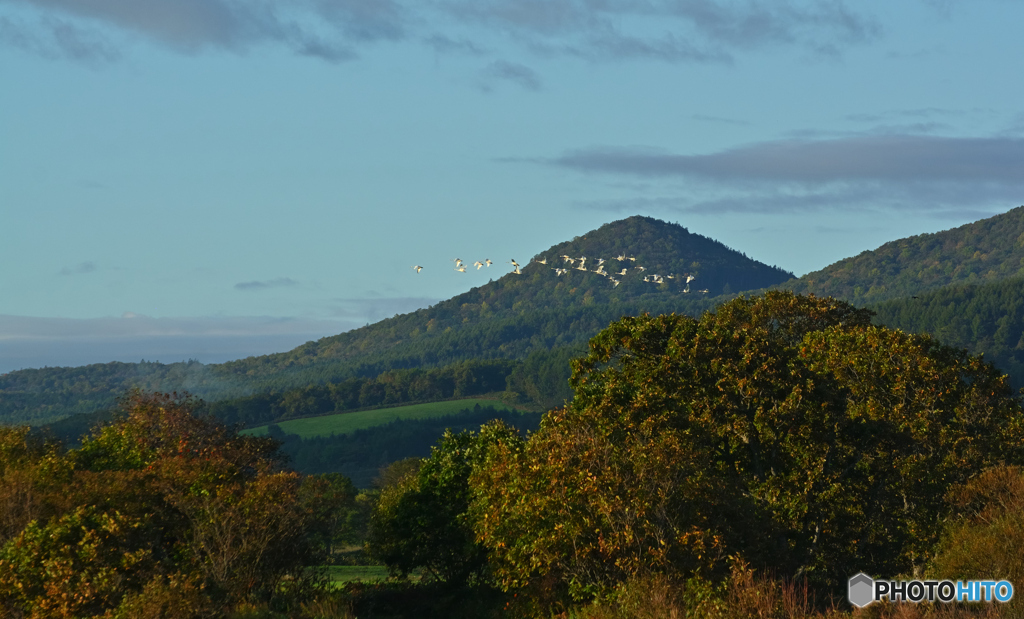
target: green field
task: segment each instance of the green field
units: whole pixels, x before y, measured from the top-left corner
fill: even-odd
[[[328,578],[331,582],[339,584],[354,581],[361,581],[365,582],[383,580],[389,577],[388,569],[384,566],[329,566],[327,569]]]
[[[454,414],[466,409],[472,409],[477,403],[482,407],[492,406],[499,410],[511,410],[509,406],[499,400],[489,399],[466,399],[411,405],[382,409],[344,413],[284,421],[277,424],[287,434],[296,434],[303,438],[346,434],[358,430],[385,424],[398,419],[407,420],[440,417]],[[260,426],[242,431],[242,433],[260,436],[267,434],[267,426]]]

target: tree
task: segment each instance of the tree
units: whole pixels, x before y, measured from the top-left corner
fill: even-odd
[[[333,479],[334,491],[311,482],[304,489],[300,475],[282,469],[274,441],[237,435],[232,429],[197,415],[203,404],[189,396],[135,393],[125,400],[123,415],[85,440],[81,448],[61,453],[51,448],[33,449],[23,432],[0,433],[0,476],[24,483],[11,499],[29,495],[32,518],[0,548],[0,612],[13,616],[64,617],[110,616],[124,603],[135,612],[162,608],[177,616],[196,616],[249,603],[265,603],[280,595],[284,579],[302,583],[310,565],[319,565],[318,544],[345,492],[345,480]],[[27,511],[12,500],[13,508],[4,510],[4,525],[24,519]]]
[[[517,430],[498,421],[482,428],[480,432],[447,433],[415,472],[411,471],[383,489],[371,520],[370,541],[371,552],[397,573],[406,574],[421,566],[436,579],[455,584],[461,584],[482,579],[486,573],[487,557],[485,549],[476,542],[469,504],[471,496],[468,480],[473,467],[485,458],[487,453],[496,443],[518,440]]]
[[[589,355],[573,362],[574,398],[566,408],[550,412],[527,443],[496,448],[473,477],[478,538],[490,550],[497,577],[510,588],[544,577],[564,583],[576,598],[610,591],[617,583],[652,572],[725,574],[724,557],[739,554],[752,563],[834,587],[852,570],[894,574],[919,564],[935,537],[945,488],[1002,459],[1020,459],[1024,434],[1019,406],[1002,376],[978,359],[940,345],[930,339],[870,326],[870,313],[837,301],[771,291],[760,297],[736,299],[697,319],[675,315],[626,317],[591,339]]]

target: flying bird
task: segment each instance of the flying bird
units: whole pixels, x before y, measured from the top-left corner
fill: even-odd
[[[461,264],[458,266],[453,270],[464,273],[466,272],[466,266]]]
[[[478,270],[484,266],[483,262],[477,261],[473,263],[475,264],[474,265],[477,269]]]
[[[513,259],[509,260],[511,264],[518,269],[521,266]]]
[[[545,257],[544,259],[537,260],[536,262],[543,265],[547,265],[547,261]]]
[[[628,270],[629,269],[624,268],[618,273],[621,276],[625,276]]]
[[[423,269],[423,267],[419,265],[415,265],[410,267],[413,269],[418,273]]]
[[[489,259],[485,259],[485,264],[488,268],[489,267],[494,263]]]

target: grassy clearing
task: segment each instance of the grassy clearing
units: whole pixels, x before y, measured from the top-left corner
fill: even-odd
[[[440,417],[457,413],[465,409],[472,409],[477,403],[482,407],[491,406],[500,410],[510,410],[509,406],[499,400],[491,399],[465,399],[459,400],[410,405],[390,408],[362,411],[283,421],[277,424],[285,433],[297,435],[304,439],[324,436],[348,434],[354,431],[389,423],[398,419],[407,420]],[[259,436],[267,435],[267,425],[245,430],[241,433]]]
[[[369,582],[387,579],[389,575],[388,570],[385,566],[365,566],[357,565],[355,566],[329,566],[327,570],[330,581],[335,584],[341,584],[354,581]]]

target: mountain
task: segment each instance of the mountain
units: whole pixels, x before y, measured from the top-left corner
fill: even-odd
[[[779,287],[799,293],[842,298],[860,306],[913,295],[952,284],[977,284],[1008,278],[1024,276],[1024,205],[1003,214],[938,233],[917,235],[887,243],[878,248],[840,261]]]
[[[673,312],[696,314],[713,307],[730,293],[772,286],[793,278],[792,273],[760,263],[707,237],[689,232],[686,228],[647,217],[636,216],[611,223],[540,253],[517,274],[511,273],[434,306],[303,345],[291,351],[214,365],[190,364],[101,364],[76,368],[49,368],[13,372],[0,378],[0,423],[39,423],[111,405],[116,396],[132,386],[165,391],[186,389],[208,400],[223,400],[371,377],[402,369],[441,367],[472,360],[505,359],[520,361],[522,365],[508,368],[510,378],[521,367],[548,367],[535,354],[554,350],[554,358],[564,359],[568,350],[579,350],[594,333],[626,314]],[[559,276],[554,269],[570,266],[559,256],[586,257],[585,271],[573,269]],[[606,277],[593,272],[601,258],[608,273],[628,269],[617,287]],[[521,392],[539,387],[519,371]],[[662,283],[643,280],[657,274]]]

